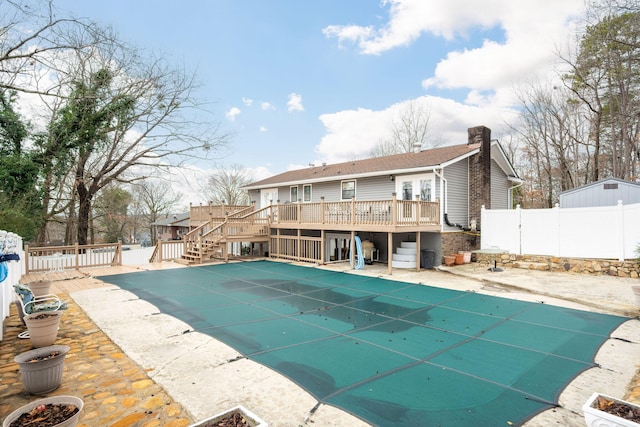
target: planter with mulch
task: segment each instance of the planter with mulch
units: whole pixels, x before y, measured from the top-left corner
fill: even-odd
[[[618,399],[599,393],[594,393],[583,406],[585,420],[588,427],[608,426],[609,427],[640,427],[640,406],[623,400]]]
[[[14,361],[19,365],[23,384],[27,392],[38,395],[45,394],[54,391],[61,385],[64,368],[64,363],[66,355],[71,347],[64,345],[53,345],[39,348],[25,352],[15,356]]]
[[[27,315],[23,318],[28,329],[31,344],[36,348],[53,345],[57,337],[60,319],[62,315],[62,311],[46,311],[42,312],[38,312]]]
[[[34,401],[17,409],[7,416],[3,422],[2,427],[72,427],[77,425],[83,405],[82,399],[74,396],[52,396],[54,397],[45,398]]]
[[[268,427],[268,423],[262,420],[250,411],[241,405],[238,406],[191,425],[188,427]]]

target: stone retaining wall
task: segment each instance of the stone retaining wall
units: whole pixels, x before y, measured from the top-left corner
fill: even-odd
[[[473,253],[473,261],[493,267],[495,262],[496,266],[502,268],[518,268],[560,272],[565,271],[594,275],[605,275],[623,277],[640,278],[640,260],[635,259],[631,260],[620,261],[607,259],[595,259],[565,258],[549,256],[519,255],[504,253],[478,253]]]

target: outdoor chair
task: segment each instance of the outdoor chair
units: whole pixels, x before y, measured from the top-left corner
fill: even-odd
[[[64,310],[68,307],[65,301],[61,301],[57,295],[53,294],[48,294],[35,297],[29,287],[23,284],[15,284],[14,289],[18,297],[16,303],[21,321],[24,325],[24,316],[29,314],[46,311],[51,311]]]

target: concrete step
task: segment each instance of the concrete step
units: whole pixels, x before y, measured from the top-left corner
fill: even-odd
[[[407,261],[393,260],[392,263],[392,267],[394,268],[407,269],[413,269],[417,268],[416,263],[415,261]]]
[[[417,254],[416,248],[410,248],[398,247],[395,252],[399,254],[408,255],[413,255],[415,258],[416,252]]]
[[[395,261],[404,261],[413,262],[415,265],[416,259],[416,254],[402,254],[394,253],[392,256],[392,260]]]
[[[403,241],[405,242],[401,242],[401,247],[404,248],[412,248],[417,249],[417,242],[413,242]]]

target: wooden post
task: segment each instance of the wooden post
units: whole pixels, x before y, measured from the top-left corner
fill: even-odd
[[[388,233],[388,274],[390,275],[392,274],[392,270],[393,250],[393,233],[389,232]]]
[[[76,269],[79,264],[79,245],[77,241],[76,241],[74,245],[75,257],[75,259]]]
[[[356,267],[355,266],[355,231],[351,230],[350,252],[350,263],[352,268]]]
[[[325,216],[326,218],[325,211],[325,197],[323,196],[321,196],[320,207],[320,212],[322,217],[321,219],[321,223],[324,224],[325,224]],[[322,256],[324,257],[324,252]],[[323,243],[324,245],[324,240]]]
[[[417,247],[416,260],[417,266],[416,271],[420,273],[421,263],[421,235],[420,231],[416,231],[416,249]]]
[[[397,203],[396,192],[392,193],[391,222],[392,226],[396,226],[397,224]]]
[[[356,213],[355,206],[355,197],[352,197],[351,200],[351,219],[350,224],[355,224],[355,211]],[[352,238],[352,244],[353,242],[353,236]]]
[[[321,231],[321,248],[320,261],[322,266],[326,263],[325,254],[326,250],[325,243],[325,231],[323,228]],[[321,198],[324,199],[324,198],[325,197]]]
[[[24,264],[25,262],[25,274],[29,274],[30,273],[30,269],[29,266],[30,262],[29,245],[27,244],[28,245],[24,245],[25,257]]]

